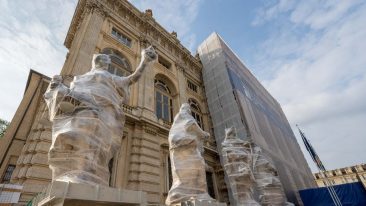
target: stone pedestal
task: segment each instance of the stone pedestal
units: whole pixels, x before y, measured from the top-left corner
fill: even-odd
[[[226,206],[226,203],[216,202],[218,201],[212,200],[214,201],[202,200],[193,200],[189,201],[186,201],[179,204],[173,206]]]
[[[147,200],[146,193],[141,191],[135,191],[113,188],[100,186],[96,186],[76,183],[53,181],[48,187],[42,196],[37,197],[35,201],[37,206],[87,206],[91,205],[98,206],[113,206],[117,205],[140,206],[147,206]]]

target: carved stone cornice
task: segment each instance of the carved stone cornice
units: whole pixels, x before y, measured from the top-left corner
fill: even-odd
[[[154,136],[158,134],[159,128],[149,124],[145,124],[143,127],[145,132],[149,134],[154,135]]]
[[[101,2],[97,0],[79,0],[72,19],[70,26],[65,39],[64,44],[66,48],[70,49],[71,45],[76,33],[80,26],[82,21],[87,14],[94,12],[101,16],[102,16],[103,19],[109,16],[107,11]]]
[[[65,39],[64,44],[66,48],[70,49],[72,42],[76,33],[78,27],[81,22],[84,15],[83,14],[86,9],[86,4],[87,0],[79,0],[73,16],[70,26]]]

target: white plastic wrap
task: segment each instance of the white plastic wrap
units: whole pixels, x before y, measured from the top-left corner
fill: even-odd
[[[55,76],[52,80],[44,96],[49,108],[49,115],[50,119],[53,123],[52,128],[52,144],[49,153],[49,165],[52,171],[52,179],[59,181],[68,181],[76,183],[96,184],[108,186],[109,182],[110,174],[108,166],[109,162],[120,147],[125,118],[121,105],[129,98],[129,86],[139,79],[144,69],[157,58],[154,48],[150,47],[142,51],[142,58],[139,66],[134,73],[127,77],[122,77],[109,73],[107,69],[110,63],[110,59],[108,55],[102,54],[96,54],[93,58],[93,65],[91,71],[79,76],[75,76],[70,85],[70,89],[63,85],[61,76]]]
[[[222,144],[222,158],[224,166],[225,172],[229,181],[230,187],[231,192],[236,206],[259,206],[260,204],[254,200],[253,195],[253,189],[255,186],[255,180],[252,171],[252,153],[250,144],[248,141],[244,141],[237,138],[236,130],[234,127],[225,130],[225,138]]]
[[[209,133],[203,131],[199,126],[194,118],[192,117],[189,104],[185,103],[181,107],[179,113],[175,116],[173,124],[169,133],[169,144],[172,174],[173,178],[173,182],[166,201],[166,205],[171,205],[178,204],[182,202],[194,199],[199,200],[213,200],[208,194],[207,189],[205,163],[202,154],[204,150],[203,145],[203,138],[209,137]]]
[[[254,171],[253,173],[255,178],[257,189],[259,193],[259,200],[262,205],[267,206],[279,206],[286,205],[286,197],[284,193],[283,188],[278,176],[277,171],[272,163],[268,161],[268,160],[263,154],[260,148],[253,144],[253,165]]]
[[[239,206],[250,205],[255,206],[259,205],[266,206],[281,206],[286,205],[286,197],[284,193],[283,188],[278,176],[275,168],[272,163],[269,162],[267,157],[264,156],[259,146],[249,141],[244,141],[237,138],[236,129],[233,127],[225,130],[225,139],[222,143],[222,152],[225,171],[229,180],[231,192],[235,201],[235,205]],[[255,190],[259,194],[256,197],[253,192]],[[255,200],[255,199],[259,199],[259,203]]]

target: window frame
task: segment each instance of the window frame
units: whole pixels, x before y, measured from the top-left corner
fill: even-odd
[[[132,39],[130,38],[126,35],[121,32],[114,27],[113,27],[111,31],[111,36],[116,39],[116,40],[129,48],[132,48]]]
[[[110,48],[104,48],[101,52],[101,54],[105,54],[109,56],[111,61],[111,62],[108,67],[108,72],[115,75],[120,76],[127,76],[131,74],[132,74],[132,70],[131,65],[126,57],[120,52],[114,49]]]
[[[196,93],[198,93],[198,85],[194,83],[190,80],[187,80],[187,87],[192,91]]]
[[[155,105],[155,115],[156,115],[158,119],[162,119],[163,121],[172,122],[173,122],[173,99],[171,91],[168,85],[163,81],[159,79],[155,79],[154,81]],[[160,110],[158,110],[158,105],[160,105]],[[160,95],[159,100],[158,98],[158,94]],[[165,98],[166,96],[166,100],[165,102]],[[157,112],[160,111],[160,113]]]
[[[12,164],[8,164],[4,172],[4,174],[2,178],[1,179],[1,183],[10,183],[13,172],[15,171],[16,165]],[[8,169],[11,168],[10,170]],[[10,172],[10,177],[9,175]]]
[[[201,128],[203,131],[204,129],[203,115],[202,113],[199,105],[197,101],[191,98],[187,100],[189,101],[188,102],[190,106],[191,112],[191,114],[194,118],[198,124]],[[192,106],[193,104],[193,108]]]

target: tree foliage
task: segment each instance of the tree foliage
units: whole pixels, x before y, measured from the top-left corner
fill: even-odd
[[[5,133],[8,126],[9,126],[10,122],[7,121],[0,118],[0,138],[3,137]]]

